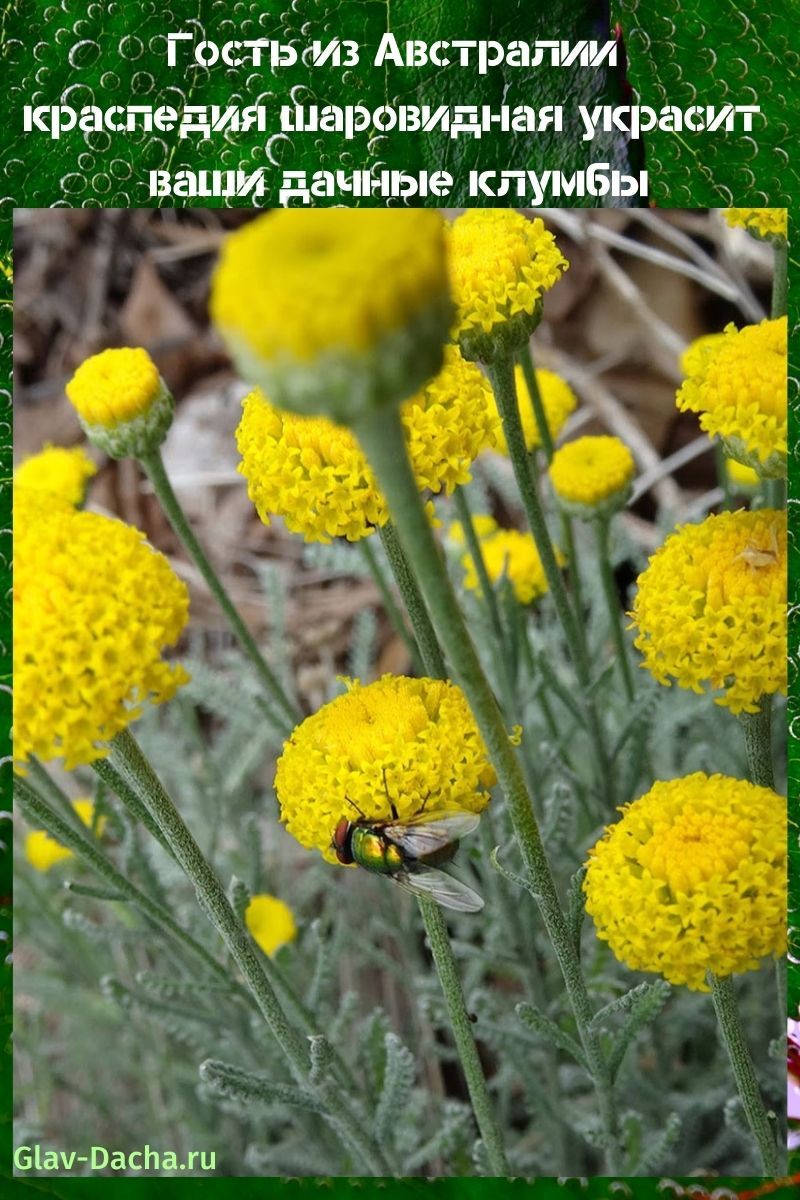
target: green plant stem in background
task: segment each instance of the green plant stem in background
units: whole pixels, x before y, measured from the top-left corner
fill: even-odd
[[[546,578],[567,643],[582,693],[581,701],[587,727],[594,746],[600,782],[608,802],[613,796],[610,761],[606,748],[604,735],[591,689],[592,679],[587,649],[558,566],[535,481],[531,470],[517,403],[513,360],[510,356],[486,366],[501,416],[506,441],[529,525],[535,541]]]
[[[284,689],[264,658],[253,636],[245,624],[191,528],[170,483],[160,451],[156,449],[138,460],[148,476],[161,505],[175,533],[199,570],[265,689],[282,710],[292,727],[302,719],[302,714],[287,696]]]
[[[530,397],[541,442],[547,463],[551,463],[555,450],[555,446],[545,412],[538,384],[532,346],[529,340],[527,347],[519,354],[518,358]],[[580,575],[571,518],[564,511],[559,511],[560,523],[565,552],[568,559],[569,576],[574,598],[575,609],[579,616],[582,610]],[[536,473],[536,456],[535,451],[528,457],[532,470]],[[580,635],[583,629],[579,618],[578,626]]]
[[[499,649],[504,647],[504,634],[496,594],[489,578],[481,545],[475,527],[471,511],[462,487],[456,487],[453,496],[455,506],[463,531],[467,547],[472,558],[479,581],[481,594],[487,609],[492,627]]]
[[[416,642],[408,629],[402,614],[396,603],[371,544],[371,539],[367,537],[359,540],[358,545],[370,575],[379,590],[386,612],[392,626],[408,650],[414,670],[420,675],[424,674],[424,668]]]
[[[635,689],[630,661],[622,623],[621,606],[614,579],[610,556],[610,520],[600,517],[591,522],[594,526],[601,577],[608,610],[611,627],[616,646],[618,659],[628,701],[634,700]]]
[[[111,742],[111,760],[148,809],[172,848],[175,858],[194,887],[201,908],[220,935],[252,994],[264,1019],[282,1050],[297,1081],[320,1097],[327,1115],[342,1139],[370,1174],[392,1173],[382,1149],[363,1128],[350,1103],[343,1099],[341,1085],[329,1075],[315,1081],[311,1076],[311,1063],[306,1040],[288,1020],[264,971],[257,952],[244,926],[235,913],[221,884],[131,733],[126,729]]]
[[[37,758],[31,757],[27,763],[30,781],[35,784],[40,794],[59,808],[67,820],[81,832],[87,828],[81,820],[72,803],[71,799],[53,779],[44,766]]]
[[[14,799],[34,826],[44,828],[49,834],[79,857],[114,891],[138,908],[141,913],[157,927],[174,938],[201,960],[208,969],[235,991],[236,986],[223,966],[173,919],[169,912],[133,885],[103,853],[88,831],[79,832],[66,823],[24,779],[14,777]]]
[[[774,248],[774,270],[771,303],[771,315],[773,319],[786,315],[788,304],[788,244],[785,239],[780,244],[776,244]]]
[[[513,720],[516,706],[514,677],[515,672],[512,664],[509,660],[508,644],[500,614],[497,596],[488,575],[483,552],[466,496],[462,488],[457,486],[454,493],[455,507],[464,532],[466,543],[477,573],[481,594],[486,605],[496,644],[496,657],[498,673],[500,677],[502,694],[507,716]]]
[[[748,1123],[759,1149],[765,1177],[777,1177],[782,1170],[781,1155],[778,1149],[775,1128],[767,1114],[756,1076],[751,1056],[745,1039],[745,1035],[731,977],[719,978],[709,972],[709,979],[714,1007],[733,1071],[738,1091]]]
[[[488,1091],[464,998],[442,910],[434,901],[419,897],[419,904],[431,951],[443,991],[451,1029],[467,1084],[473,1110],[494,1177],[503,1177],[509,1174],[502,1136]]]
[[[775,784],[772,755],[771,734],[772,695],[761,696],[757,713],[739,713],[739,719],[744,732],[749,778],[752,783],[775,790]]]
[[[409,616],[426,673],[430,678],[447,679],[448,675],[440,644],[429,614],[393,523],[389,521],[380,528],[380,538]]]
[[[609,1171],[618,1171],[619,1143],[616,1112],[608,1067],[597,1035],[591,1029],[592,1010],[576,949],[569,933],[521,769],[494,696],[481,667],[429,525],[406,453],[402,453],[403,432],[399,414],[393,407],[365,413],[353,426],[386,498],[407,559],[421,587],[455,675],[468,700],[502,787],[530,883],[560,966],[598,1098],[600,1117],[607,1141],[607,1164]]]
[[[773,509],[780,510],[785,509],[787,505],[787,488],[786,479],[767,479],[762,481],[762,486],[765,506]]]

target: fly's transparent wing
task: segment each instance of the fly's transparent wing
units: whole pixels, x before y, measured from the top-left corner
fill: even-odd
[[[471,833],[477,828],[480,820],[479,814],[468,812],[446,812],[425,821],[423,813],[418,821],[398,822],[386,825],[383,829],[383,834],[412,858],[423,858],[457,841]]]
[[[403,889],[415,895],[432,899],[444,907],[463,912],[477,912],[483,908],[484,902],[481,896],[463,883],[444,872],[434,868],[423,868],[410,872],[401,872],[390,877]]]

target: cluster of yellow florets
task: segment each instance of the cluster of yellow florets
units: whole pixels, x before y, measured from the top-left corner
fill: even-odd
[[[710,688],[726,691],[718,701],[735,712],[755,712],[761,696],[785,690],[787,669],[786,564],[787,525],[785,513],[769,510],[715,514],[698,524],[684,526],[667,538],[639,579],[632,617],[638,632],[635,643],[644,656],[644,664],[662,685],[674,680],[681,686],[700,693]]]
[[[788,226],[787,209],[773,208],[762,209],[754,208],[731,208],[723,210],[727,224],[732,227],[741,227],[762,237],[779,237],[786,238]]]
[[[547,425],[552,439],[555,440],[577,405],[577,398],[568,384],[559,375],[544,369],[537,369],[535,375]],[[529,391],[521,367],[515,366],[515,377],[520,415],[526,446],[530,452],[540,448],[542,443]],[[498,436],[497,450],[505,454],[509,454],[501,424]],[[496,410],[496,401],[492,400]]]
[[[678,408],[699,413],[701,429],[721,437],[730,456],[756,469],[763,475],[784,475],[787,449],[787,319],[782,317],[738,330],[732,325],[727,326],[723,336],[689,364],[693,369],[677,393]]]
[[[14,482],[16,486],[57,496],[76,506],[83,502],[88,482],[97,472],[97,466],[80,446],[69,449],[47,443],[42,451],[24,461],[14,472]]]
[[[785,950],[786,860],[786,819],[784,803],[772,790],[719,775],[695,774],[681,779],[656,783],[646,795],[621,809],[623,816],[591,850],[584,886],[587,912],[593,917],[599,938],[607,942],[617,958],[633,969],[660,973],[670,982],[707,991],[706,972],[722,977],[757,968],[764,957],[781,954]]]
[[[24,851],[27,861],[38,871],[45,872],[58,863],[73,857],[73,852],[44,830],[36,830],[25,834]],[[94,821],[94,804],[89,798],[81,798],[73,801],[72,806],[82,822],[88,828],[92,828]],[[97,832],[101,834],[106,818],[99,818]]]
[[[67,396],[80,417],[88,424],[112,427],[145,414],[160,393],[162,384],[158,370],[148,353],[143,348],[116,348],[106,350],[85,360],[77,370],[66,387]]]
[[[317,711],[294,730],[278,762],[275,783],[282,819],[290,833],[305,847],[319,849],[329,862],[337,861],[330,842],[339,818],[359,819],[357,808],[367,819],[390,819],[392,801],[401,820],[409,820],[425,806],[425,814],[456,810],[479,812],[486,806],[495,777],[482,740],[463,693],[454,684],[438,680],[387,676],[365,687],[353,682],[348,691]]]
[[[500,528],[492,517],[476,516],[473,523],[480,542],[483,559],[489,579],[494,585],[502,579],[508,580],[520,604],[527,605],[547,592],[548,584],[534,539],[529,533]],[[460,559],[465,571],[464,586],[479,593],[481,587],[476,565],[471,554],[467,553]],[[449,530],[450,540],[459,545],[463,544],[464,536],[460,523],[454,523]]]
[[[104,756],[104,745],[139,714],[141,703],[166,701],[187,678],[182,668],[161,661],[162,649],[175,643],[189,615],[187,587],[176,577],[165,558],[147,545],[143,534],[115,519],[77,510],[53,497],[17,488],[15,498],[14,593],[14,761],[23,765],[32,753],[44,761],[63,756],[68,769]]]
[[[114,458],[141,457],[157,449],[165,438],[173,419],[174,401],[149,354],[143,348],[112,348],[93,356],[83,362],[65,388],[67,395],[89,440]]]
[[[618,438],[611,436],[586,436],[565,444],[554,454],[550,467],[550,478],[553,489],[561,504],[574,511],[603,509],[611,502],[624,503],[635,471],[634,459],[628,447]]]
[[[687,345],[680,358],[680,365],[682,373],[686,376],[691,376],[699,374],[705,363],[707,356],[719,348],[726,336],[724,332],[718,332],[699,336]]]
[[[245,924],[254,940],[265,954],[272,956],[285,945],[294,940],[297,934],[297,928],[292,910],[281,900],[269,894],[257,894],[252,897],[245,911]]]
[[[461,215],[449,226],[448,241],[451,288],[457,311],[454,334],[457,338],[476,329],[487,335],[520,314],[534,315],[544,292],[556,283],[568,266],[553,237],[539,217],[532,220],[513,210],[490,210],[470,209]]]
[[[336,535],[357,541],[388,520],[388,509],[361,448],[349,430],[322,417],[302,417],[272,406],[258,389],[245,398],[243,416],[236,435],[242,462],[239,469],[248,480],[248,493],[265,525],[273,515],[281,516],[291,531],[303,534],[307,541],[328,541]],[[469,480],[469,467],[479,452],[495,444],[499,427],[488,384],[478,368],[464,360],[455,347],[447,347],[443,370],[417,394],[402,404],[401,413],[409,455],[421,491],[448,492]]]

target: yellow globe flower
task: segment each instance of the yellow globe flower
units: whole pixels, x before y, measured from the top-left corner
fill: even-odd
[[[72,851],[63,845],[45,831],[38,830],[27,833],[24,843],[24,852],[27,860],[37,871],[46,872],[57,863],[74,856]],[[94,804],[89,798],[73,800],[72,806],[86,827],[91,828],[94,821]],[[101,836],[106,818],[101,817],[98,822],[97,833]]]
[[[535,374],[548,428],[554,441],[577,405],[577,398],[568,384],[556,374],[544,369],[537,369]],[[537,450],[542,446],[539,430],[526,381],[521,367],[515,366],[515,376],[520,415],[526,446],[529,452]],[[503,431],[500,424],[497,445],[499,451],[507,456],[508,450]],[[494,409],[497,413],[496,402],[493,396]]]
[[[460,810],[479,812],[487,805],[495,777],[485,746],[461,690],[451,683],[432,679],[387,676],[366,686],[350,682],[349,690],[306,719],[293,731],[277,764],[275,787],[285,828],[305,847],[319,849],[328,862],[337,862],[330,842],[339,819],[359,820],[358,809],[366,819],[390,819],[392,801],[402,821],[410,819],[424,807],[426,813]]]
[[[43,492],[61,497],[75,507],[83,502],[89,480],[97,473],[97,466],[80,446],[69,449],[46,443],[42,451],[28,458],[14,471],[14,484],[27,489]]]
[[[254,940],[265,954],[272,956],[285,945],[294,940],[297,934],[297,928],[292,911],[283,901],[269,894],[257,894],[252,897],[245,911],[245,923]]]
[[[77,510],[50,495],[15,489],[14,591],[14,756],[21,767],[32,753],[44,761],[63,756],[67,770],[105,755],[105,744],[140,714],[143,702],[163,703],[188,677],[181,667],[161,661],[162,648],[174,644],[188,620],[188,589],[175,575],[166,559],[148,546],[142,533],[114,519]]]
[[[700,413],[700,427],[710,434],[719,436],[729,456],[756,470],[763,477],[783,477],[786,472],[787,437],[787,318],[783,317],[738,329],[728,324],[720,342],[705,355],[679,389],[676,400],[680,410]]]
[[[438,371],[452,313],[444,252],[444,221],[434,210],[290,209],[262,216],[227,238],[212,285],[211,315],[245,379],[264,390],[280,407],[310,415],[323,414],[344,423],[373,408],[405,399]]]
[[[523,347],[540,320],[543,293],[555,284],[569,265],[540,218],[530,219],[511,209],[486,210],[470,208],[449,225],[448,236],[451,287],[457,311],[453,335],[460,342],[466,357],[490,362],[497,355],[504,356]]]
[[[599,939],[606,941],[617,958],[632,969],[659,973],[671,983],[685,985],[693,990],[708,991],[706,971],[722,977],[758,968],[763,957],[783,954],[786,944],[786,817],[784,801],[773,791],[741,780],[699,772],[680,779],[656,783],[646,795],[620,809],[622,817],[591,850],[584,885],[587,912],[593,917]]]
[[[661,684],[673,681],[700,694],[708,689],[725,689],[718,702],[735,712],[757,712],[759,697],[786,689],[787,624],[786,607],[787,538],[786,513],[769,510],[715,514],[698,524],[684,526],[667,538],[639,579],[632,617],[638,632],[635,643],[644,656],[644,664]]]
[[[243,460],[239,468],[248,480],[248,493],[265,525],[274,514],[282,517],[292,532],[301,533],[307,541],[328,541],[338,536],[357,541],[388,521],[388,509],[361,448],[351,432],[323,417],[303,417],[277,409],[257,389],[246,398],[236,440]],[[420,490],[451,493],[454,487],[468,481],[471,462],[484,449],[495,444],[499,425],[487,382],[478,368],[464,360],[454,346],[446,347],[444,369],[417,394],[402,404],[401,413],[409,455]]]
[[[494,585],[504,578],[508,580],[519,603],[526,606],[547,592],[548,585],[535,542],[530,534],[508,529],[500,529],[492,518],[485,516],[476,516],[473,521],[476,533],[480,541],[483,559],[489,579]],[[474,560],[471,554],[467,553],[460,559],[465,571],[464,586],[473,591],[480,592],[481,586]],[[455,523],[449,530],[450,539],[457,544],[462,544],[464,535],[460,523]]]
[[[92,356],[81,364],[66,387],[66,393],[88,438],[112,457],[141,456],[153,450],[162,443],[172,422],[174,401],[149,354],[143,348],[112,348]]]
[[[787,210],[778,208],[759,209],[755,208],[731,208],[723,210],[726,223],[732,227],[741,227],[762,238],[787,237]]]
[[[635,463],[629,448],[619,439],[612,436],[585,436],[568,443],[556,451],[550,465],[550,481],[560,506],[566,511],[584,519],[608,515],[623,506],[628,500],[635,471]]]

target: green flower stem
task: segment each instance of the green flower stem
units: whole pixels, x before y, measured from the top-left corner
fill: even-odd
[[[469,552],[472,558],[479,581],[481,593],[486,606],[499,651],[504,649],[504,633],[495,591],[489,578],[481,545],[476,531],[472,514],[462,487],[456,487],[453,497],[457,514],[462,527]]]
[[[517,360],[521,368],[530,397],[535,418],[542,446],[548,463],[552,460],[555,448],[554,441],[550,430],[536,377],[534,360],[531,346],[529,341],[527,348],[519,353]]]
[[[138,460],[148,476],[161,505],[175,533],[198,568],[265,689],[286,715],[292,727],[302,719],[302,715],[286,694],[282,686],[262,655],[253,636],[246,626],[197,539],[171,486],[160,451],[156,449]]]
[[[635,686],[621,618],[621,609],[616,589],[611,562],[609,541],[610,525],[608,518],[598,517],[592,522],[594,526],[602,584],[607,604],[612,631],[616,646],[618,659],[628,700],[633,702],[635,695]]]
[[[450,1025],[466,1080],[473,1110],[493,1174],[497,1177],[509,1176],[509,1169],[504,1150],[502,1134],[496,1119],[474,1038],[442,910],[434,901],[419,897],[419,904],[429,944],[439,977],[447,1008]]]
[[[155,821],[129,785],[108,759],[99,759],[91,764],[95,772],[124,805],[133,819],[144,827],[174,860],[172,849]]]
[[[510,661],[507,641],[501,617],[496,593],[489,578],[482,549],[468,502],[462,488],[456,487],[454,494],[455,506],[463,529],[469,551],[475,565],[482,596],[486,604],[496,644],[497,665],[502,695],[507,717],[513,719],[516,706],[515,670]],[[518,608],[516,597],[512,599],[512,608]]]
[[[739,713],[739,719],[744,732],[749,778],[752,783],[775,790],[775,784],[772,755],[771,734],[772,695],[761,696],[757,713]]]
[[[475,717],[506,799],[529,879],[557,957],[597,1092],[601,1118],[608,1140],[608,1166],[611,1171],[619,1170],[617,1117],[607,1064],[596,1034],[590,1028],[592,1010],[577,954],[569,933],[519,763],[494,696],[484,674],[433,537],[406,454],[402,452],[403,432],[399,414],[393,407],[366,413],[353,427],[384,493],[409,563],[419,581],[444,648]]]
[[[709,979],[714,1007],[733,1071],[737,1088],[749,1126],[759,1148],[765,1177],[777,1177],[782,1170],[774,1126],[770,1122],[759,1087],[752,1059],[747,1044],[731,977],[719,978],[709,972]]]
[[[171,846],[176,859],[193,885],[201,908],[222,937],[227,949],[255,999],[260,1012],[282,1050],[296,1079],[322,1100],[328,1117],[342,1139],[370,1173],[379,1175],[389,1173],[391,1169],[382,1149],[361,1126],[350,1105],[343,1097],[340,1084],[329,1075],[313,1083],[310,1075],[311,1063],[306,1040],[288,1020],[266,975],[257,951],[244,926],[237,917],[221,884],[132,735],[126,729],[111,742],[112,761],[136,792]]]
[[[780,244],[775,244],[774,251],[774,271],[771,302],[771,315],[773,319],[786,315],[788,306],[788,242],[783,238]]]
[[[393,522],[389,521],[380,528],[380,538],[402,597],[413,628],[425,671],[430,678],[447,679],[448,673],[437,635]]]
[[[386,613],[392,626],[408,650],[414,670],[420,675],[424,674],[424,669],[419,651],[415,641],[408,629],[402,614],[396,603],[371,544],[371,538],[367,537],[359,539],[358,546],[373,581],[379,590]]]
[[[587,727],[594,745],[600,782],[608,800],[613,796],[610,761],[606,748],[604,735],[591,689],[591,671],[586,645],[573,610],[558,566],[535,481],[531,471],[518,408],[514,378],[513,359],[509,356],[486,366],[501,417],[506,441],[523,504],[568,646],[582,694],[581,699]]]
[[[548,464],[552,461],[555,450],[555,446],[546,416],[536,375],[532,346],[529,340],[527,347],[517,356],[528,389],[543,450]],[[570,581],[574,598],[576,612],[580,614],[582,607],[580,578],[572,522],[568,515],[561,510],[559,513],[564,549],[567,555]],[[536,457],[535,452],[528,457],[533,470],[536,471]],[[583,626],[579,619],[578,624],[579,635],[583,633]]]
[[[787,505],[787,486],[786,479],[765,479],[762,484],[765,506],[773,509],[780,510],[785,509]]]

